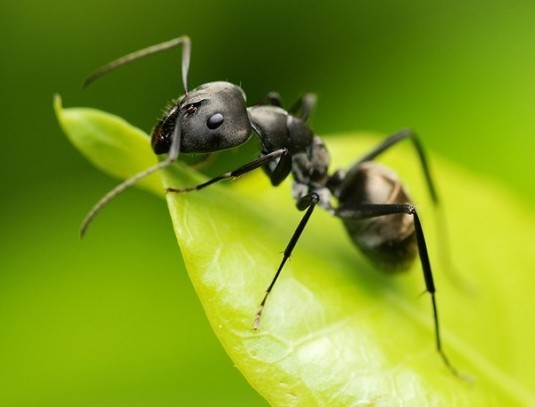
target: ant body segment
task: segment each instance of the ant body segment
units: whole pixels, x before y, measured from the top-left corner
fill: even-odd
[[[185,92],[167,111],[152,131],[151,144],[155,153],[168,155],[164,160],[124,181],[106,195],[93,207],[84,220],[81,229],[82,237],[96,215],[110,200],[145,176],[169,166],[178,159],[180,153],[209,153],[241,146],[256,133],[262,149],[258,158],[237,168],[198,185],[180,189],[168,188],[167,193],[180,193],[197,191],[219,181],[238,177],[259,168],[263,169],[274,187],[291,175],[293,179],[292,193],[298,210],[305,212],[284,251],[282,260],[261,301],[254,320],[254,328],[257,329],[268,297],[316,207],[320,207],[341,220],[354,244],[378,267],[389,272],[407,269],[419,256],[427,292],[431,297],[436,348],[447,368],[457,377],[463,376],[450,362],[442,348],[434,280],[423,231],[418,214],[401,182],[393,172],[373,161],[379,155],[406,138],[411,141],[417,153],[432,200],[436,205],[438,200],[424,151],[416,134],[408,129],[390,136],[349,168],[328,174],[330,159],[325,143],[308,126],[307,119],[315,103],[315,95],[307,94],[289,111],[282,109],[279,94],[268,93],[268,104],[247,107],[243,90],[236,85],[226,82],[210,82],[189,91],[187,81],[191,49],[190,37],[184,36],[127,55],[100,68],[83,83],[87,85],[112,70],[136,59],[182,45],[182,80]]]

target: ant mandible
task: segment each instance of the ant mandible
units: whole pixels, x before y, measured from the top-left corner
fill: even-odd
[[[108,193],[92,208],[82,223],[80,234],[83,236],[92,220],[105,205],[123,191],[148,175],[167,167],[177,160],[180,153],[210,153],[237,147],[249,140],[253,133],[258,135],[262,147],[259,158],[201,184],[180,189],[168,188],[167,193],[180,193],[197,191],[222,180],[235,178],[259,168],[263,169],[274,186],[278,186],[291,174],[293,178],[292,192],[298,210],[305,212],[284,251],[282,260],[258,308],[254,321],[254,330],[258,328],[267,299],[317,205],[341,219],[352,241],[376,266],[387,271],[405,270],[419,255],[427,292],[431,297],[436,348],[447,368],[456,376],[462,376],[449,360],[442,348],[434,281],[423,230],[416,210],[397,176],[390,170],[372,161],[376,157],[402,140],[409,139],[416,150],[432,201],[436,204],[438,200],[424,151],[416,134],[410,130],[404,130],[389,137],[347,169],[328,174],[330,159],[325,143],[307,126],[307,119],[315,103],[314,95],[306,93],[290,111],[283,110],[278,93],[268,93],[268,104],[246,107],[244,90],[229,82],[210,82],[188,91],[188,74],[192,42],[187,35],[131,53],[100,68],[86,79],[84,87],[118,67],[143,57],[182,45],[182,79],[185,92],[167,111],[152,131],[151,142],[155,154],[167,154],[166,159],[126,180]],[[334,199],[338,202],[338,206],[331,205]]]

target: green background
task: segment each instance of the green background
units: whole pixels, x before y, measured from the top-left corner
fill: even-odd
[[[390,133],[408,126],[418,129],[428,149],[499,182],[532,207],[535,202],[534,175],[535,87],[535,3],[528,1],[505,2],[492,1],[450,2],[438,6],[422,1],[289,2],[201,1],[120,1],[48,2],[4,0],[0,6],[1,153],[0,360],[0,406],[81,406],[266,405],[231,364],[212,334],[184,271],[164,202],[141,192],[131,190],[103,212],[84,241],[77,239],[78,226],[87,209],[116,182],[98,173],[69,145],[56,123],[52,109],[52,94],[60,92],[65,106],[92,106],[113,112],[148,131],[167,102],[182,92],[177,51],[143,60],[104,79],[85,92],[80,89],[81,80],[95,68],[127,52],[186,33],[193,39],[190,86],[221,79],[241,84],[253,104],[269,90],[279,90],[288,104],[305,91],[316,91],[320,100],[311,122],[320,135],[357,130],[370,130]],[[504,240],[515,231],[503,230]]]

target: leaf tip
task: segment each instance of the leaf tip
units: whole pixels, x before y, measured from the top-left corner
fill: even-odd
[[[53,97],[53,106],[56,116],[57,119],[61,124],[62,120],[62,113],[63,111],[62,100],[61,96],[57,93],[55,93]]]
[[[56,93],[55,93],[53,98],[53,102],[54,110],[57,112],[62,109],[62,100],[60,94]]]

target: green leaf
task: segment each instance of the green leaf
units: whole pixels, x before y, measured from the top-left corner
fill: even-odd
[[[253,387],[274,405],[355,405],[359,404],[514,405],[535,404],[535,398],[529,389],[535,388],[535,357],[531,349],[535,336],[531,328],[530,291],[534,284],[531,254],[535,222],[529,209],[493,181],[466,171],[431,154],[431,161],[443,203],[443,219],[430,204],[415,155],[407,144],[387,153],[381,160],[396,169],[408,184],[421,215],[433,262],[444,348],[455,366],[475,379],[471,384],[455,378],[445,367],[434,348],[432,313],[428,296],[419,296],[425,287],[418,263],[410,272],[392,276],[381,274],[352,246],[340,221],[317,209],[268,300],[258,331],[252,330],[255,313],[281,259],[281,254],[302,215],[294,206],[287,182],[273,189],[259,171],[235,182],[214,185],[196,193],[167,195],[167,201],[184,262],[210,322],[225,350]],[[115,116],[89,109],[62,109],[56,98],[58,120],[74,144],[103,170],[122,179],[154,163],[147,136]],[[355,134],[325,138],[336,166],[346,166],[379,140],[371,134]],[[164,185],[177,187],[195,184],[207,178],[181,162],[163,172]],[[437,220],[446,219],[451,262],[441,261],[447,254],[446,229]],[[153,177],[143,185],[160,194],[162,190]],[[228,170],[240,165],[235,161],[228,164]]]
[[[152,154],[148,144],[149,138],[144,131],[132,126],[119,117],[92,108],[62,109],[60,96],[56,95],[54,99],[54,108],[60,124],[63,130],[73,144],[91,163],[101,170],[119,179],[125,179],[157,163],[156,155]],[[137,186],[163,196],[163,191],[159,174],[154,174],[140,181]]]

